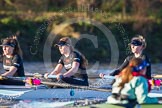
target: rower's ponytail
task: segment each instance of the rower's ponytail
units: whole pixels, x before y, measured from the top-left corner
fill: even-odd
[[[14,55],[15,54],[19,54],[22,58],[22,51],[19,43],[17,39],[17,36],[12,36],[11,39],[12,41],[12,38],[15,43]]]
[[[131,79],[132,81],[133,75],[132,76],[133,68],[137,66],[142,63],[143,60],[140,58],[132,58],[129,63],[127,67],[122,70],[121,75],[122,73],[121,78],[122,80],[120,84],[119,83],[119,87],[123,88],[126,82],[127,84]]]
[[[88,65],[88,61],[84,55],[80,52],[78,50],[74,50],[78,53],[79,53],[80,57],[81,56],[83,61],[82,62],[81,66],[84,68],[86,68]]]
[[[131,66],[127,66],[127,67],[123,69],[121,73],[122,73],[121,78],[122,80],[120,84],[119,83],[119,87],[123,88],[126,82],[127,84],[133,77],[132,72],[131,74],[132,70],[132,67]]]

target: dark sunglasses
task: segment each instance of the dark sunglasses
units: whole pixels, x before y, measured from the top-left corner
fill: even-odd
[[[64,41],[60,41],[56,44],[54,45],[57,46],[63,46],[68,44]]]
[[[130,44],[134,45],[135,46],[142,46],[143,45],[142,42],[141,42],[138,40],[132,40]]]

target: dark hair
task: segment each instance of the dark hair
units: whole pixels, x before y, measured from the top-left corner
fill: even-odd
[[[13,53],[13,55],[16,55],[17,54],[21,56],[22,58],[22,51],[20,47],[19,43],[16,36],[10,36],[12,37],[8,37],[2,40],[2,43],[8,43],[12,44],[14,48]]]

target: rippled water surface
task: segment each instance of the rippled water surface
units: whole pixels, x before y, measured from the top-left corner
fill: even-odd
[[[28,100],[22,100],[16,101],[12,99],[6,100],[0,99],[0,105],[7,106],[12,106],[12,108],[39,108],[48,108],[59,107],[61,105],[73,103],[73,102],[77,100],[54,100],[56,99],[48,100],[32,100],[34,101]],[[46,72],[50,72],[55,68],[52,68],[56,65],[54,64],[55,65],[40,63],[42,62],[38,62],[34,63],[24,63],[25,72],[28,73],[38,73],[42,74]],[[88,69],[88,74],[91,75],[96,75],[102,72],[103,73],[107,73],[112,71],[113,69],[113,67],[108,67],[108,65],[104,64],[103,65],[91,66]],[[153,64],[152,67],[152,74],[162,74],[162,64]],[[90,80],[90,83],[95,85],[105,82],[100,79],[92,79],[94,80]],[[3,70],[2,65],[0,66],[1,70]]]

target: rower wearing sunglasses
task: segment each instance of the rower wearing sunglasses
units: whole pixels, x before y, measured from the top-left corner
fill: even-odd
[[[129,63],[131,59],[135,57],[136,58],[142,58],[140,59],[144,60],[149,64],[146,68],[146,75],[148,79],[151,79],[151,64],[149,59],[146,54],[143,53],[143,51],[146,47],[146,42],[143,36],[139,35],[136,36],[132,38],[130,43],[128,45],[130,46],[132,53],[132,54],[127,57],[119,68],[115,70],[111,73],[108,75],[114,76],[119,74]],[[101,72],[99,76],[101,77],[104,77],[104,74],[102,73]]]
[[[59,40],[59,42],[54,46],[57,46],[62,56],[60,58],[57,65],[54,70],[50,73],[46,73],[44,76],[45,78],[49,78],[50,75],[56,75],[57,79],[59,82],[63,82],[76,85],[88,86],[88,78],[86,70],[87,62],[87,60],[84,55],[79,52],[80,51],[74,50],[74,49],[71,42],[71,39],[67,37],[64,37]],[[67,71],[65,73],[61,73],[61,72],[63,68]]]

